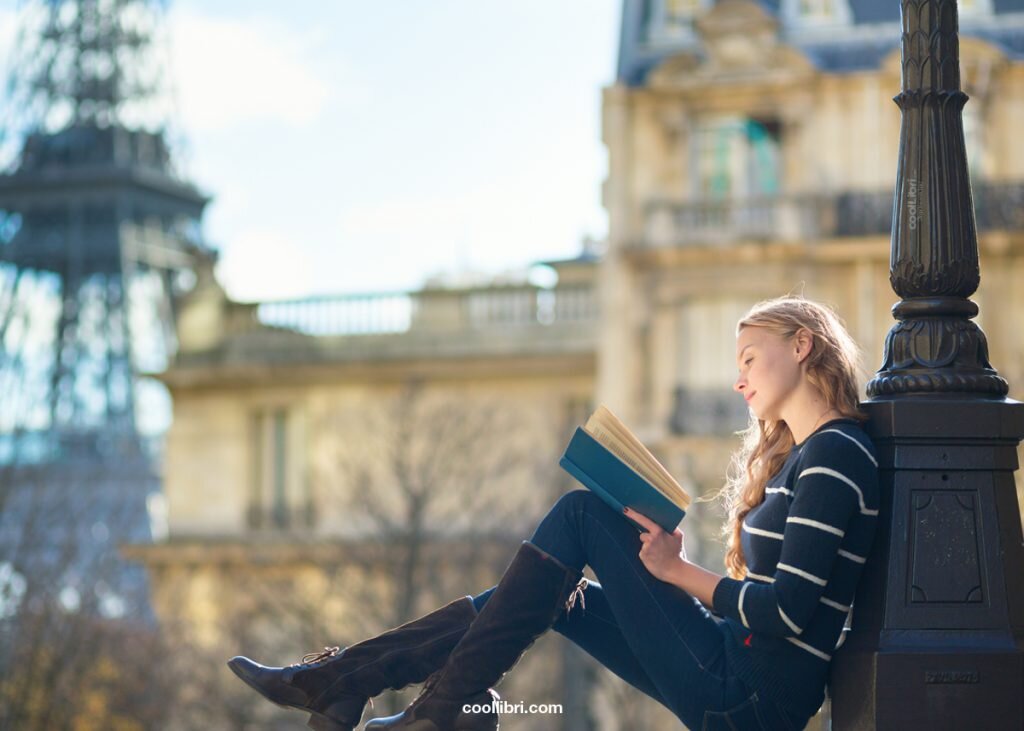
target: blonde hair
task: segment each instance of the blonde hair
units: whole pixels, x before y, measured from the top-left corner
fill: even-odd
[[[830,307],[796,296],[789,295],[756,303],[737,323],[736,334],[744,327],[761,327],[787,340],[791,339],[803,328],[813,335],[814,344],[805,361],[807,380],[824,398],[829,409],[834,409],[844,417],[864,421],[868,417],[859,409],[858,374],[860,367],[860,351],[841,320]],[[728,539],[725,563],[729,575],[737,579],[745,577],[746,563],[740,540],[742,522],[751,509],[763,502],[767,480],[781,468],[796,442],[786,422],[762,420],[751,414],[749,426],[741,432],[742,445],[732,456],[724,492],[728,519],[723,530]]]

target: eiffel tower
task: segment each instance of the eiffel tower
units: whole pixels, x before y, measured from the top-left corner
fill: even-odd
[[[0,584],[6,583],[8,607],[0,606],[0,618],[24,607],[58,605],[67,611],[95,611],[98,615],[139,617],[148,614],[144,573],[117,558],[117,544],[150,540],[148,504],[160,493],[157,466],[161,422],[170,415],[165,389],[145,374],[161,371],[174,351],[174,301],[197,267],[211,263],[214,255],[201,239],[201,218],[208,199],[177,172],[168,139],[155,37],[163,17],[161,0],[51,0],[30,3],[23,9],[8,88],[0,147],[11,159],[0,175]]]

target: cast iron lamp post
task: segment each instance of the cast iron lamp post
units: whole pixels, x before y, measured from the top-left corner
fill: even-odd
[[[901,301],[892,308],[897,321],[886,337],[883,366],[868,385],[869,430],[879,452],[882,495],[879,530],[855,604],[853,631],[832,665],[833,729],[926,730],[1024,730],[1024,548],[1013,473],[1018,466],[1016,448],[1024,433],[1024,404],[1006,398],[1008,385],[989,364],[985,335],[972,320],[979,308],[968,299],[980,282],[978,248],[961,113],[967,97],[960,89],[957,8],[955,0],[902,0],[902,89],[895,101],[903,112],[893,220],[890,280]]]

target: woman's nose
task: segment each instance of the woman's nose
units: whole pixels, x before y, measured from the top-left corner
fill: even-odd
[[[742,393],[743,389],[746,388],[746,382],[743,376],[739,376],[735,382],[734,381],[733,390],[739,393]]]

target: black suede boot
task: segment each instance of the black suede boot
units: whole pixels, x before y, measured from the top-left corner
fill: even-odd
[[[227,662],[234,673],[267,699],[281,706],[310,712],[309,726],[318,731],[350,731],[359,724],[366,702],[386,689],[399,689],[425,680],[440,668],[478,614],[470,597],[462,597],[427,615],[347,648],[326,648],[324,652],[304,657],[302,662],[285,667],[266,667],[240,655]]]
[[[400,729],[407,731],[496,731],[497,717],[488,714],[468,714],[461,711],[465,704],[480,703],[481,694],[497,683],[536,639],[553,625],[563,609],[570,609],[586,585],[579,570],[569,568],[531,543],[523,542],[491,597],[448,658],[442,669],[431,680],[420,695],[401,715],[369,721],[365,728],[369,731]]]

